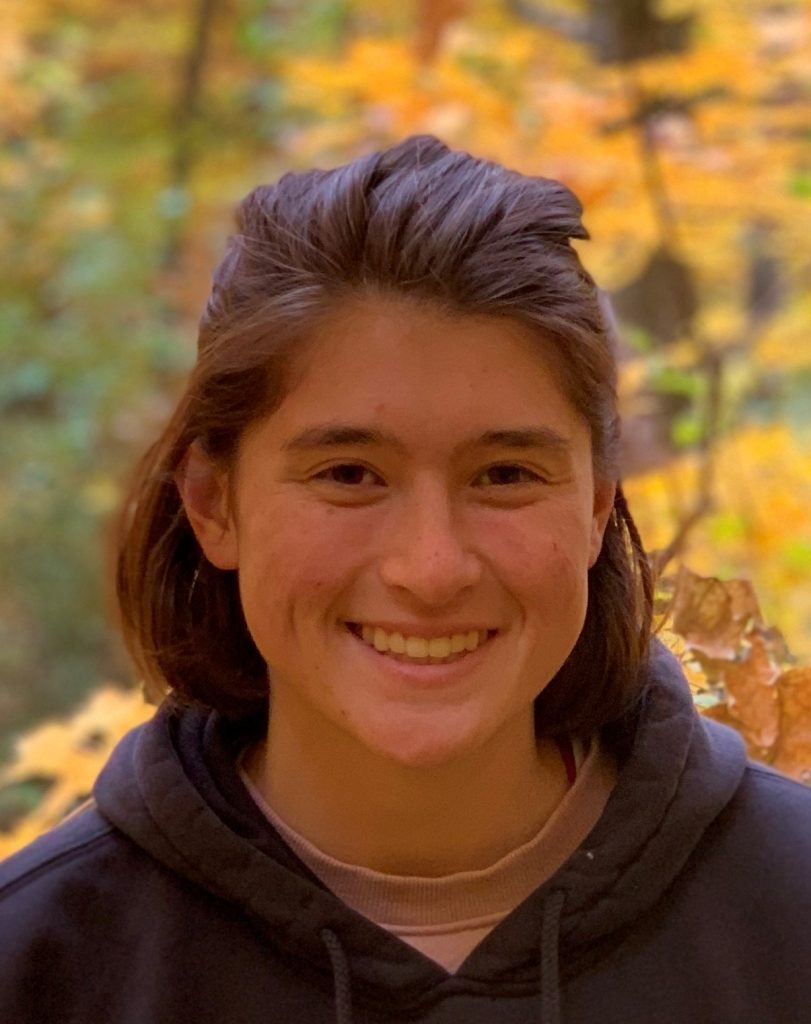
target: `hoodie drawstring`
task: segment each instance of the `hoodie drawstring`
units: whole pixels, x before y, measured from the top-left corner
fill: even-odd
[[[559,933],[561,913],[565,898],[564,893],[559,891],[551,894],[545,902],[543,916],[541,940],[541,995],[542,1009],[541,1024],[560,1024],[559,945]]]
[[[321,938],[325,945],[331,962],[333,974],[335,1001],[336,1024],[352,1024],[351,984],[349,968],[346,954],[336,934],[331,929],[325,928],[320,931]]]
[[[565,899],[564,892],[555,892],[547,898],[544,908],[541,937],[541,1001],[542,1007],[541,1024],[561,1024],[559,970],[559,931],[561,914]],[[333,973],[336,1024],[352,1024],[351,981],[348,961],[344,950],[335,932],[325,927],[319,933],[329,955]]]

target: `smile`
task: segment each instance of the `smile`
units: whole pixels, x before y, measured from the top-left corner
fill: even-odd
[[[353,634],[381,654],[387,654],[399,660],[422,664],[437,664],[456,661],[475,651],[494,634],[496,630],[472,630],[430,638],[408,635],[398,632],[388,632],[380,627],[356,623],[349,622],[345,623]]]

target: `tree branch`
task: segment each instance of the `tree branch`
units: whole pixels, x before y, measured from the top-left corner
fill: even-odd
[[[210,50],[210,43],[214,18],[219,0],[197,0],[190,45],[186,54],[179,92],[172,122],[175,144],[170,163],[170,188],[179,192],[186,190],[192,171],[196,154],[196,144],[195,131],[199,115],[205,70]],[[181,217],[171,219],[164,261],[166,268],[173,267],[177,262],[181,240]]]
[[[541,3],[534,3],[527,0],[506,0],[506,9],[520,19],[541,27],[558,33],[577,42],[586,43],[590,42],[591,36],[590,24],[587,18],[552,10]]]

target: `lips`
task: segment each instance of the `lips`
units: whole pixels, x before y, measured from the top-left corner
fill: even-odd
[[[387,654],[399,660],[423,664],[435,664],[456,661],[475,651],[497,631],[487,629],[462,629],[450,631],[444,635],[434,635],[430,637],[415,635],[407,630],[388,630],[372,624],[348,622],[347,626],[354,635],[381,654]]]

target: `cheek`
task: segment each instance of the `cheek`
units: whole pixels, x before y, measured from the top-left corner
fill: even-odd
[[[363,537],[369,534],[342,522],[334,509],[307,509],[298,504],[294,511],[283,508],[247,523],[240,539],[240,576],[244,586],[256,602],[265,606],[286,606],[290,615],[305,610],[314,602],[322,603],[338,593],[343,583],[350,578],[363,549]]]
[[[587,586],[586,570],[559,541],[545,538],[532,546],[515,570],[516,588],[530,606],[540,610],[546,620],[571,614],[579,614],[580,610],[585,608],[585,597]]]
[[[582,526],[575,517],[541,518],[534,516],[522,521],[516,519],[491,525],[484,537],[491,560],[504,581],[519,595],[532,596],[554,596],[556,600],[576,598],[587,585],[589,551]]]

